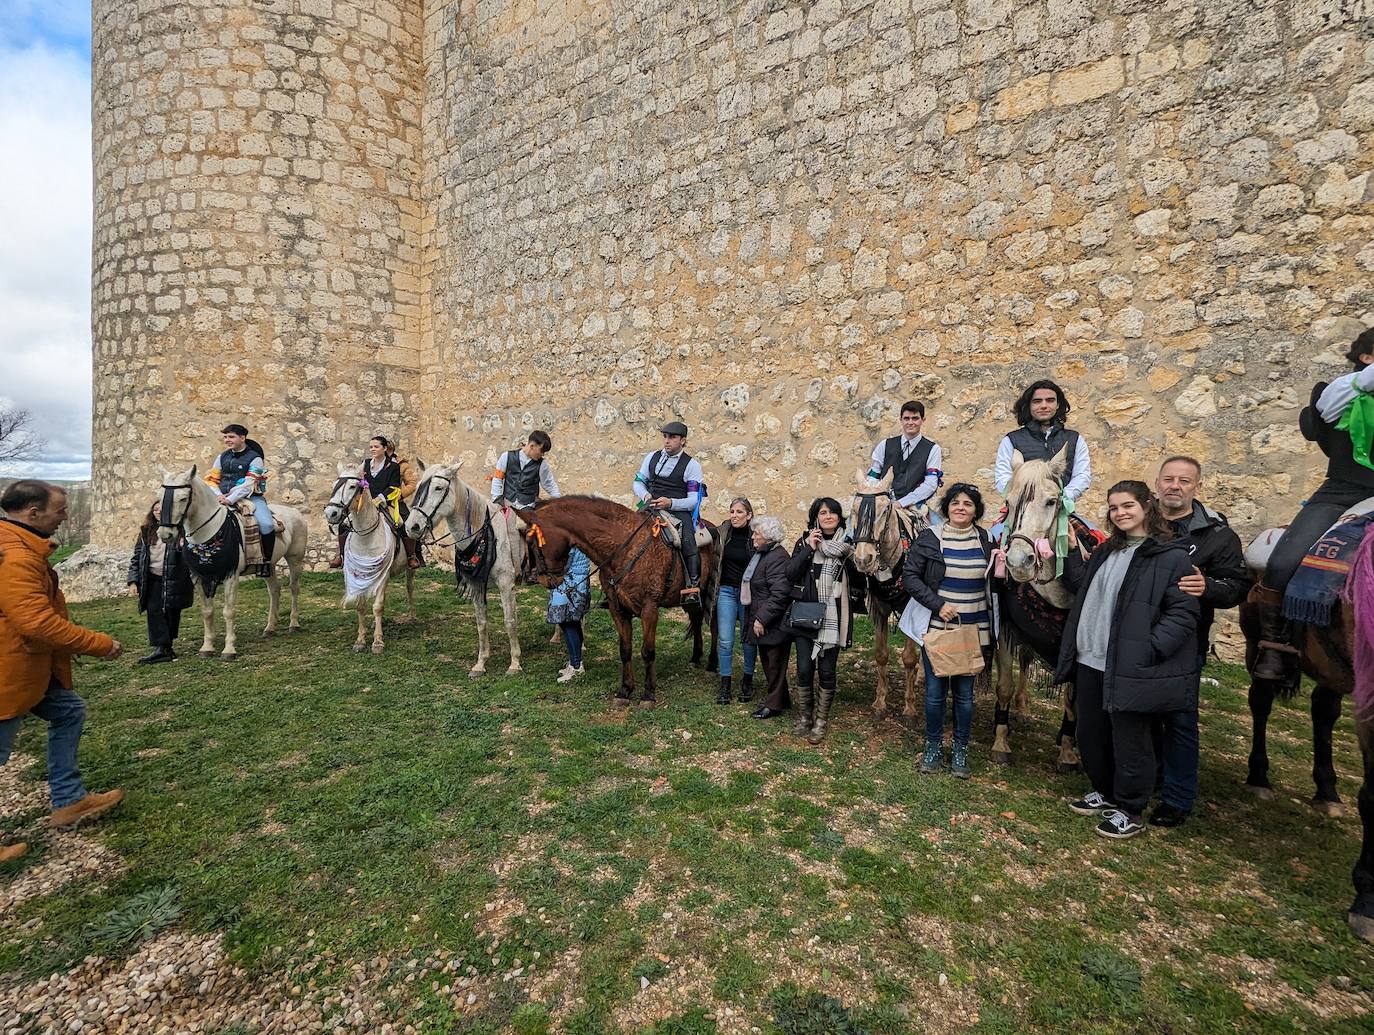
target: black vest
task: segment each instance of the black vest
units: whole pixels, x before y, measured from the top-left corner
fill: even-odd
[[[264,459],[249,446],[237,453],[231,450],[224,451],[220,456],[217,463],[221,478],[220,483],[222,493],[226,493],[248,476],[251,463],[256,459]],[[262,495],[262,487],[259,485],[255,485],[252,495]]]
[[[648,478],[646,487],[651,498],[664,497],[671,499],[681,499],[687,496],[689,491],[686,483],[685,472],[692,458],[684,451],[677,455],[677,464],[665,475],[658,474],[658,468],[664,456],[663,450],[658,450],[650,458],[648,469]]]
[[[1062,451],[1066,451],[1065,484],[1071,479],[1072,475],[1079,433],[1060,424],[1054,424],[1048,435],[1044,435],[1037,426],[1028,425],[1015,429],[1008,436],[1015,450],[1021,453],[1024,460],[1051,460]]]
[[[1348,432],[1338,429],[1335,424],[1326,422],[1319,412],[1317,401],[1326,384],[1322,383],[1313,388],[1309,405],[1300,415],[1299,424],[1305,438],[1317,442],[1328,458],[1326,478],[1330,480],[1374,491],[1374,471],[1355,460],[1352,440]]]
[[[529,461],[522,469],[521,462],[522,454],[520,450],[511,450],[506,455],[505,475],[503,481],[503,496],[509,501],[525,506],[534,504],[538,498],[540,486],[540,473],[543,459]]]
[[[371,497],[381,496],[385,497],[387,491],[393,489],[400,490],[402,481],[399,463],[393,459],[387,458],[381,470],[374,474],[371,469],[371,460],[366,461],[364,471]]]
[[[917,487],[925,480],[929,459],[934,443],[924,436],[912,448],[906,458],[902,459],[902,435],[887,438],[884,443],[883,464],[878,477],[885,476],[888,471],[895,471],[891,490],[898,501]]]

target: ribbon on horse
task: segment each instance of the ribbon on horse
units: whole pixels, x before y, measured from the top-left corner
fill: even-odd
[[[1370,515],[1341,522],[1330,529],[1311,547],[1286,589],[1283,605],[1283,616],[1291,620],[1322,627],[1330,625],[1334,605],[1345,588],[1352,564],[1370,521]]]
[[[1064,565],[1069,549],[1069,526],[1070,518],[1075,514],[1075,504],[1061,486],[1056,521],[1054,547],[1055,569],[1055,577],[1060,578],[1063,574]]]

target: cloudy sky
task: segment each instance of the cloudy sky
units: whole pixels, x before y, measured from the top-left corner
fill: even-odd
[[[37,460],[13,472],[56,478],[88,478],[90,462],[90,322],[89,317],[91,190],[90,147],[90,0],[0,0],[0,169],[0,321],[0,400],[31,411],[44,444]]]

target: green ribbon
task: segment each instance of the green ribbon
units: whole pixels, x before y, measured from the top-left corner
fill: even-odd
[[[1061,488],[1055,535],[1055,572],[1056,578],[1062,578],[1065,560],[1069,550],[1069,523],[1070,517],[1075,511],[1074,500]]]
[[[1342,414],[1336,426],[1337,429],[1347,432],[1352,441],[1353,457],[1357,463],[1374,470],[1374,462],[1371,458],[1371,444],[1374,444],[1374,396],[1357,388],[1355,397]]]

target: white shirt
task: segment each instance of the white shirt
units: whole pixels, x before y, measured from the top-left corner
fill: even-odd
[[[685,454],[681,451],[670,456],[665,451],[656,472],[650,472],[650,463],[656,453],[646,454],[632,487],[635,495],[643,501],[652,497],[646,485],[652,474],[667,475],[672,473]],[[698,491],[689,491],[686,497],[672,499],[669,509],[673,511],[692,511],[698,504],[700,496]],[[691,458],[683,472],[684,482],[700,485],[704,482],[704,476],[697,459]]]
[[[1068,480],[1064,487],[1065,494],[1072,500],[1076,500],[1087,490],[1091,483],[1091,467],[1089,449],[1086,440],[1080,435],[1075,449],[1073,467]],[[1013,474],[1012,460],[1015,449],[1009,435],[1001,440],[996,457],[994,472],[996,485],[998,492],[1004,494]]]
[[[539,472],[539,485],[544,494],[551,498],[558,498],[561,494],[548,461],[544,459]],[[491,497],[494,501],[502,496],[504,489],[504,478],[493,476],[491,484]],[[507,459],[509,455],[508,451],[501,454],[495,466],[496,471],[504,474],[507,469]],[[521,449],[515,451],[518,457],[521,471],[533,460]]]
[[[909,493],[897,500],[898,506],[911,507],[928,499],[934,495],[939,485],[939,475],[927,473],[922,481]],[[872,453],[872,472],[881,472],[885,461],[886,438],[878,442]],[[942,451],[939,445],[932,442],[927,464],[927,471],[942,471]],[[901,435],[901,447],[904,458],[923,438],[922,433],[910,438]]]
[[[1374,392],[1374,365],[1361,370],[1344,375],[1330,382],[1318,398],[1317,407],[1322,419],[1329,424],[1335,424],[1356,396],[1356,390],[1367,392]]]

